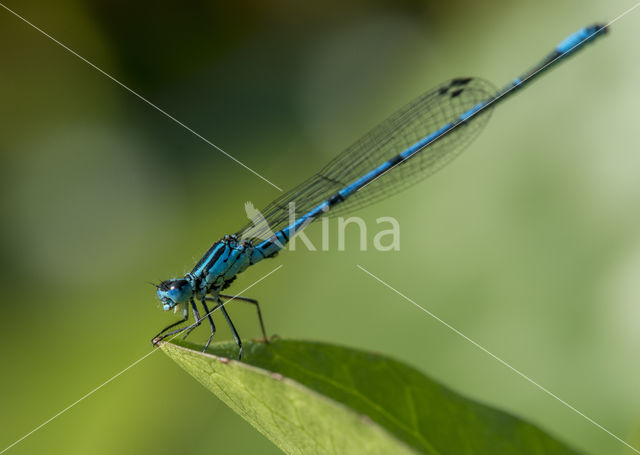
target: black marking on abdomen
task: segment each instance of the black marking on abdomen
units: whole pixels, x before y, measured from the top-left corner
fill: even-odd
[[[388,160],[388,162],[391,166],[391,167],[395,166],[400,163],[404,161],[404,158],[399,154]]]
[[[339,193],[336,193],[328,199],[327,203],[329,207],[331,207],[343,201],[344,201],[344,197]]]

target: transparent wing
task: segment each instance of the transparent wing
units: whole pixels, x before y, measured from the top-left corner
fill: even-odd
[[[264,240],[289,224],[289,204],[294,202],[296,217],[301,216],[365,174],[458,117],[463,113],[495,94],[496,90],[489,82],[475,78],[448,80],[403,107],[337,156],[316,174],[270,203],[237,234],[246,240]],[[426,147],[411,158],[396,166],[328,212],[328,217],[350,212],[379,201],[403,190],[432,174],[450,161],[472,142],[489,119],[491,106],[470,119]]]

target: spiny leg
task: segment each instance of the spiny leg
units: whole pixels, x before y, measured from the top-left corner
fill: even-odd
[[[185,307],[183,311],[183,319],[169,325],[162,330],[155,336],[151,340],[153,345],[155,346],[157,342],[163,339],[170,334],[166,334],[159,339],[158,338],[165,332],[171,328],[181,324],[187,321],[189,316],[189,311],[188,306],[185,305]],[[170,332],[173,333],[175,332]]]
[[[206,298],[202,298],[201,303],[206,313],[206,317],[207,317],[210,324],[211,330],[211,334],[204,348],[203,352],[206,352],[215,334],[216,330],[215,325],[212,318],[211,313],[221,306],[220,302],[210,311],[206,303]]]
[[[183,337],[182,339],[185,340],[189,335],[196,327],[200,325],[201,321],[201,320],[197,307],[193,298],[190,298],[190,303],[194,313],[195,323],[188,329],[186,333]]]
[[[255,305],[264,339],[266,343],[269,343],[266,333],[260,308],[259,303],[257,300],[245,297],[220,294],[219,293],[219,297],[222,298],[227,299],[227,301],[232,300],[236,300],[246,302]]]

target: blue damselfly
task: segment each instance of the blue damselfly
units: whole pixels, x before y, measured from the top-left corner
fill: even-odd
[[[584,28],[568,37],[537,65],[498,91],[487,81],[475,78],[456,78],[443,83],[403,107],[340,154],[312,177],[279,197],[263,210],[259,221],[254,220],[235,234],[226,236],[212,245],[192,270],[182,278],[168,280],[157,285],[157,294],[165,310],[182,308],[183,318],[162,330],[153,340],[154,344],[168,336],[187,331],[187,335],[207,318],[212,333],[205,347],[206,351],[216,330],[211,313],[220,309],[230,327],[241,354],[242,348],[241,340],[223,304],[223,299],[235,299],[255,304],[263,334],[267,339],[258,302],[252,299],[222,294],[240,273],[264,259],[274,257],[296,232],[321,216],[339,214],[379,201],[412,185],[430,175],[453,159],[476,137],[489,118],[492,108],[529,83],[542,73],[606,32],[607,26],[596,24]],[[289,218],[289,205],[293,201],[297,210],[304,214],[292,223]],[[169,330],[188,321],[190,308],[194,312],[195,322],[179,329]],[[196,301],[200,301],[204,314],[200,316]]]

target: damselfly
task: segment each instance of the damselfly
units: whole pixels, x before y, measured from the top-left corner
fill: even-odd
[[[492,108],[545,71],[608,31],[605,25],[596,24],[584,28],[565,39],[541,62],[500,90],[495,90],[489,82],[475,78],[458,78],[442,83],[403,107],[340,154],[313,176],[275,200],[261,212],[262,216],[233,235],[228,235],[213,244],[192,270],[182,278],[168,280],[157,285],[157,294],[165,310],[182,308],[182,319],[166,327],[152,340],[154,344],[167,337],[185,331],[187,335],[206,319],[211,329],[211,334],[205,346],[205,352],[216,331],[211,312],[221,310],[239,348],[239,359],[242,352],[241,340],[224,306],[223,300],[234,299],[251,303],[256,307],[263,335],[267,339],[258,302],[248,298],[223,294],[239,273],[266,258],[272,258],[284,247],[293,235],[321,216],[342,213],[379,201],[412,185],[438,170],[462,151],[478,134],[489,118]],[[293,202],[302,216],[293,222],[289,221],[289,205]],[[179,329],[169,330],[189,320],[189,307],[194,312],[195,322]],[[200,301],[204,314],[200,316],[196,301]]]

